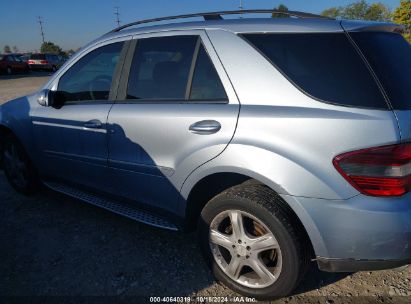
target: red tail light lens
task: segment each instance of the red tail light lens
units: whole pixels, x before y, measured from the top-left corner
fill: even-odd
[[[333,163],[335,167],[344,178],[353,186],[363,194],[374,196],[400,196],[411,190],[411,142],[405,144],[393,145],[367,149],[350,152],[339,155],[334,158]]]
[[[40,64],[48,64],[48,61],[46,60],[42,60],[41,59]]]
[[[28,64],[34,64],[35,63],[34,60],[28,60]]]

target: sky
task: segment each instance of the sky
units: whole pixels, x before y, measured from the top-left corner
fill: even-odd
[[[78,48],[116,27],[114,12],[114,7],[119,6],[121,24],[143,19],[191,13],[224,10],[233,10],[238,9],[240,0],[101,0],[47,0],[25,1],[12,1],[0,0],[0,4],[4,2],[0,11],[0,54],[3,50],[4,45],[17,46],[20,51],[28,51],[39,50],[41,43],[40,27],[37,21],[38,16],[42,16],[44,22],[43,26],[46,40],[57,44],[65,50]],[[264,8],[273,8],[283,3],[291,10],[305,11],[312,13],[319,13],[328,7],[348,5],[356,0],[243,0],[243,9]],[[377,0],[392,9],[399,5],[400,0]]]

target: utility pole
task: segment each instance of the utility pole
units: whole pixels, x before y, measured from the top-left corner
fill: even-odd
[[[239,6],[239,10],[242,11],[243,9],[243,2],[244,1],[240,0]],[[239,18],[243,18],[241,14]]]
[[[116,16],[116,20],[117,26],[120,26],[120,22],[119,15],[120,17],[119,11],[119,7],[117,6],[116,5],[115,10],[116,10],[114,14]]]
[[[42,41],[44,44],[45,40],[45,37],[43,27],[43,23],[44,23],[41,16],[38,16],[38,22],[40,26],[41,35],[42,37]]]

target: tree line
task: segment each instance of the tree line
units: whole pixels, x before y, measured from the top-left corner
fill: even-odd
[[[332,7],[325,10],[320,14],[327,17],[342,19],[353,19],[358,20],[381,21],[394,22],[404,26],[403,36],[411,43],[411,0],[401,0],[399,6],[392,11],[385,5],[379,2],[373,3],[369,3],[364,0],[360,0],[345,6]],[[276,8],[277,10],[286,12],[289,9],[283,4]],[[273,14],[273,17],[288,17],[287,15],[279,13],[281,14]]]
[[[48,41],[41,44],[40,51],[42,53],[48,53],[66,56],[69,56],[75,53],[75,52],[76,51],[71,49],[67,51],[63,51],[61,47],[56,44],[52,42]],[[4,53],[8,54],[9,53],[19,53],[19,50],[17,46],[13,46],[13,48],[12,49],[9,45],[5,45],[4,48]]]

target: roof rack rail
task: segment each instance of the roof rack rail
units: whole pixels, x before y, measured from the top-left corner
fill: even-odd
[[[130,23],[124,25],[116,28],[108,33],[118,32],[126,28],[137,25],[156,22],[168,20],[182,19],[196,17],[203,17],[205,21],[212,20],[221,20],[223,15],[251,14],[268,13],[276,14],[281,15],[286,15],[291,17],[304,18],[310,18],[333,19],[332,18],[314,14],[296,11],[282,11],[274,9],[249,9],[247,10],[219,11],[213,12],[198,13],[182,15],[162,17],[137,21]]]

